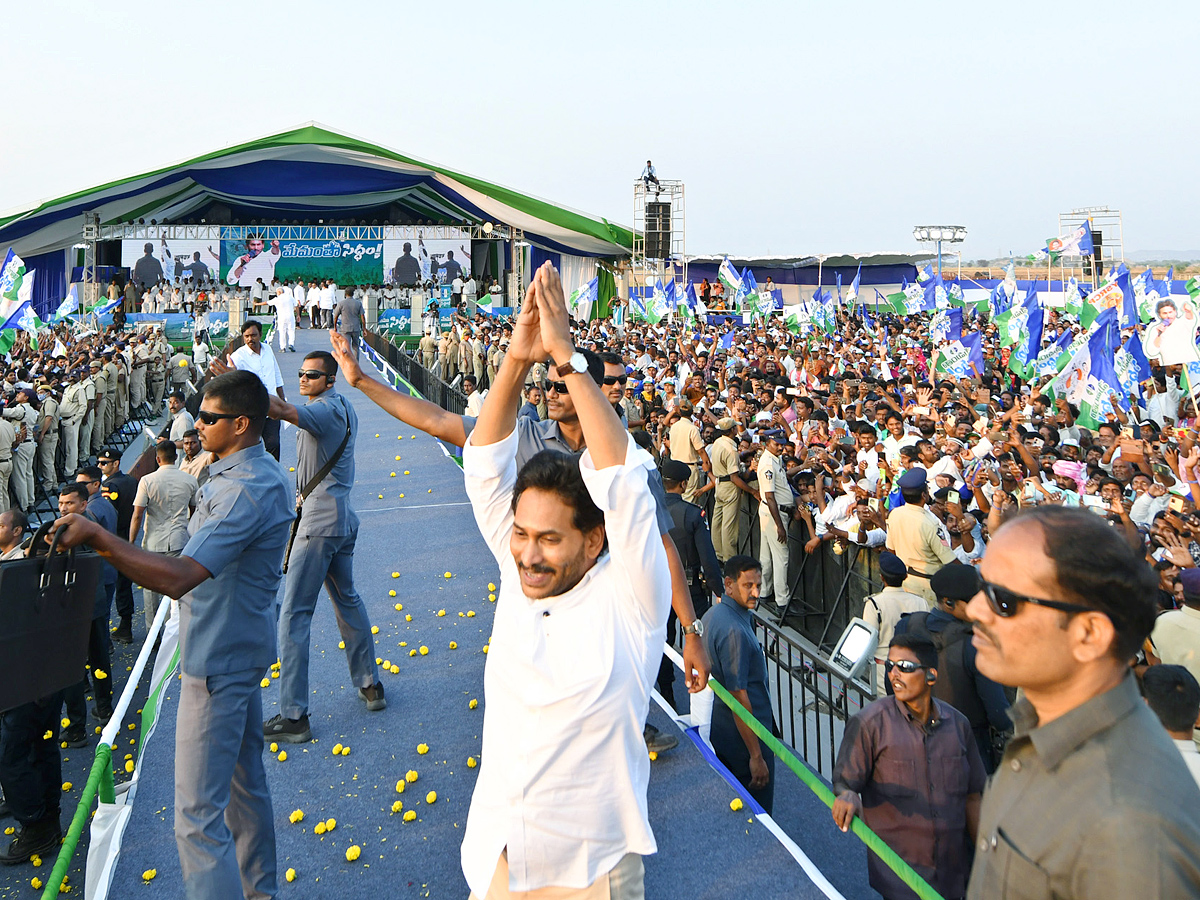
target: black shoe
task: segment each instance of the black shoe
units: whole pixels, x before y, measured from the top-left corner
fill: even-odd
[[[56,816],[44,822],[22,827],[5,852],[0,850],[0,864],[13,865],[28,862],[32,856],[49,856],[57,851],[62,839],[61,828]]]
[[[84,729],[82,726],[71,726],[61,732],[61,739],[68,747],[75,748],[80,748],[88,746],[88,738]]]
[[[674,735],[662,733],[658,729],[651,725],[647,724],[644,730],[644,739],[646,743],[648,751],[659,753],[665,752],[672,749],[678,745],[678,738]]]
[[[386,708],[387,704],[384,694],[384,688],[382,684],[378,682],[367,688],[359,688],[358,693],[359,697],[365,701],[368,710],[373,711],[380,711]]]
[[[127,619],[122,618],[117,628],[113,630],[111,637],[114,642],[125,644],[131,644],[133,639],[131,627],[131,622]]]
[[[91,714],[105,726],[114,714],[111,706],[103,706],[97,705],[91,708]]]
[[[309,724],[309,718],[306,714],[297,720],[289,719],[279,714],[264,723],[263,730],[264,738],[275,741],[281,741],[287,743],[304,743],[312,740],[312,734]]]

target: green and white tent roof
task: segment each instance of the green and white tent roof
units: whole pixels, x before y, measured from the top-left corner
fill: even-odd
[[[356,218],[361,223],[377,220],[391,224],[498,223],[522,230],[530,241],[549,250],[573,255],[620,256],[628,254],[633,238],[628,228],[309,123],[296,129],[224,149],[159,169],[53,199],[0,216],[0,247],[13,246],[20,255],[33,255],[70,246],[81,240],[84,211],[98,212],[103,224],[153,219],[175,223],[205,217],[209,224],[291,221]]]

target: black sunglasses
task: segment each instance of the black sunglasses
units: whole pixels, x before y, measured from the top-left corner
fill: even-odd
[[[1100,611],[1092,607],[1077,604],[1031,597],[1017,594],[1002,587],[981,579],[981,589],[994,613],[1002,618],[1014,617],[1017,613],[1021,602],[1025,602],[1066,612],[1089,612]]]
[[[566,383],[562,381],[545,381],[542,386],[544,391],[547,392],[553,391],[560,394],[568,394],[568,388]]]
[[[328,373],[318,370],[301,369],[298,373],[298,377],[301,379],[316,379],[322,377],[329,377]]]
[[[231,420],[244,417],[250,419],[260,418],[256,416],[245,416],[242,414],[230,414],[218,413],[205,410],[199,410],[195,418],[207,425],[214,425],[221,420]]]
[[[885,673],[890,673],[894,668],[905,674],[911,674],[926,667],[910,660],[886,660],[884,664]]]
[[[626,384],[628,380],[628,375],[612,376],[605,375],[603,379],[604,384],[610,386],[618,383],[622,385]]]

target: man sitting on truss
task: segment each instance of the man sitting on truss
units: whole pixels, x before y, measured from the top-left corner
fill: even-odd
[[[656,172],[651,160],[647,160],[646,165],[640,177],[643,181],[646,189],[649,190],[651,183],[653,183],[657,194],[661,189],[661,185],[656,176]]]

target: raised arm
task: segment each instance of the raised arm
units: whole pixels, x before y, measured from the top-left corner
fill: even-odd
[[[497,443],[511,434],[515,430],[518,407],[525,378],[532,364],[546,355],[539,327],[539,304],[534,302],[535,284],[531,283],[526,295],[526,300],[517,318],[509,350],[496,376],[472,433],[472,445],[486,446]],[[563,312],[565,317],[565,302]]]
[[[373,402],[398,420],[449,444],[460,447],[465,444],[467,431],[462,417],[443,409],[430,401],[398,391],[366,374],[361,368],[354,356],[345,337],[338,332],[330,332],[332,352],[347,383],[362,392]]]
[[[594,467],[598,470],[625,464],[629,446],[628,434],[607,398],[589,374],[585,371],[581,373],[574,372],[564,377],[571,395]],[[547,261],[535,274],[531,287],[540,318],[541,340],[556,365],[565,365],[575,351],[571,336],[565,298],[557,271]]]

